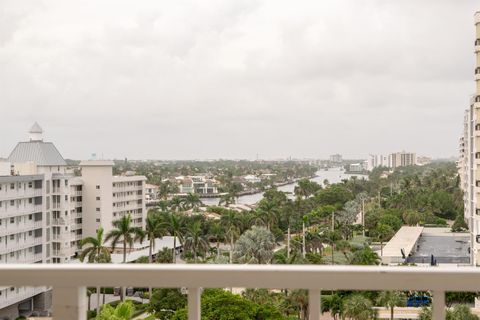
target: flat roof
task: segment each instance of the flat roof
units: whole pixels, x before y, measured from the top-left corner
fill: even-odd
[[[127,262],[133,262],[143,256],[149,256],[149,242],[146,238],[143,243],[135,243],[133,247],[135,250],[131,252],[127,252],[126,259]],[[164,248],[173,249],[174,237],[170,236],[166,236],[164,237],[155,239],[155,247],[152,253],[155,254],[160,250]],[[111,259],[112,263],[123,263],[123,253],[111,253]],[[177,237],[176,244],[177,248],[181,247],[181,243]],[[116,247],[116,250],[119,250],[121,246],[119,243]]]
[[[112,177],[113,182],[124,182],[141,181],[145,181],[148,179],[144,176],[140,175],[135,175],[133,176],[113,176],[113,179]]]
[[[385,246],[383,249],[383,257],[388,259],[402,257],[401,249],[403,249],[406,257],[407,256],[414,251],[417,242],[424,229],[423,227],[402,226],[399,230]]]
[[[79,165],[80,167],[87,166],[113,166],[114,164],[114,162],[110,160],[82,160]]]
[[[4,183],[23,182],[28,182],[37,180],[41,180],[45,177],[44,176],[43,174],[39,174],[35,175],[14,175],[4,176],[0,176],[0,183]]]

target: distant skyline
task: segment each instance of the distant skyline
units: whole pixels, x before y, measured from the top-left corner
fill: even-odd
[[[107,159],[255,159],[257,154],[263,159],[284,158],[325,158],[339,152],[346,158],[365,158],[369,153],[384,154],[404,150],[436,158],[457,157],[464,112],[474,91],[474,35],[473,15],[480,7],[476,0],[364,0],[308,0],[300,2],[277,0],[150,1],[88,0],[80,2],[64,0],[1,0],[0,5],[0,157],[7,157],[18,141],[26,141],[29,127],[37,120],[45,132],[45,140],[53,142],[66,159],[87,159],[94,153]]]

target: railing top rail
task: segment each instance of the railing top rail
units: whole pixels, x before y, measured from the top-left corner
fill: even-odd
[[[364,266],[324,266],[246,265],[175,265],[171,264],[139,265],[130,264],[122,265],[103,264],[39,265],[6,264],[0,266],[0,285],[31,286],[40,286],[44,285],[62,287],[90,286],[201,287],[221,288],[226,287],[312,289],[335,290],[430,290],[453,291],[480,291],[480,268],[468,267],[386,267]]]

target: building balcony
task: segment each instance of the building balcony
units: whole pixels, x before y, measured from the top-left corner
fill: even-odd
[[[47,291],[48,290],[44,287],[21,287],[23,288],[18,288],[19,292],[17,293],[15,288],[15,291],[8,292],[6,296],[4,296],[0,297],[0,309],[22,301],[26,299],[30,298],[40,293]]]
[[[33,223],[25,223],[5,224],[7,225],[1,227],[0,230],[0,236],[6,236],[11,234],[15,234],[25,232],[32,231],[37,228],[38,228],[35,221],[35,223],[31,222]],[[41,228],[41,223],[40,226]]]
[[[55,218],[57,219],[52,219],[52,225],[65,225],[66,223],[65,219],[61,218]]]
[[[42,189],[35,189],[17,190],[13,190],[7,189],[7,191],[2,195],[2,199],[7,200],[17,199],[24,198],[28,198],[40,196],[44,195]]]
[[[1,214],[3,218],[7,218],[19,216],[23,215],[32,214],[36,212],[41,212],[42,210],[42,206],[40,205],[28,205],[26,206],[12,207],[8,207],[0,210],[0,211],[4,211]]]
[[[309,293],[309,319],[319,319],[321,315],[321,290],[372,290],[431,291],[433,295],[433,319],[445,319],[445,292],[452,291],[477,292],[478,282],[471,280],[480,277],[480,269],[472,267],[447,267],[443,268],[429,267],[328,266],[230,265],[65,265],[0,265],[0,285],[20,287],[27,286],[53,286],[53,301],[54,319],[86,319],[86,311],[87,303],[86,286],[94,286],[109,287],[118,286],[187,288],[188,296],[188,320],[200,320],[201,309],[200,300],[202,288],[224,288],[235,287],[240,288],[307,289]]]

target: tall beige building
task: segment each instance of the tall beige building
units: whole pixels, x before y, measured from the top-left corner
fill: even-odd
[[[480,95],[480,12],[476,12],[475,17],[476,39],[474,45],[474,50],[476,57],[476,67],[474,71],[474,77],[476,84],[476,89],[475,93],[472,97],[470,105],[466,111],[464,117],[464,126],[463,133],[460,139],[459,147],[460,155],[457,163],[461,182],[461,186],[464,192],[464,213],[465,219],[469,226],[471,237],[472,248],[471,249],[472,261],[475,266],[480,264],[479,254],[480,244],[480,204],[476,203],[480,192]]]
[[[403,151],[402,152],[398,152],[390,154],[388,157],[388,161],[389,165],[387,165],[391,168],[410,166],[416,165],[417,160],[416,159],[416,154]]]
[[[138,227],[144,228],[146,216],[145,193],[146,177],[142,176],[113,176],[112,171],[113,165],[113,161],[97,160],[92,160],[88,161],[82,161],[80,164],[82,174],[83,186],[83,209],[90,214],[84,218],[84,232],[87,236],[94,235],[101,225],[107,234],[112,228],[112,222],[128,214],[131,216],[133,224]]]

